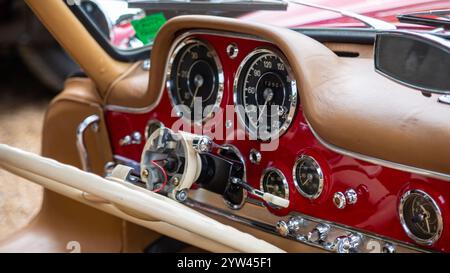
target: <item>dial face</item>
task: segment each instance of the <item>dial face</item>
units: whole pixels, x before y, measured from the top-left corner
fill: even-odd
[[[262,140],[269,140],[281,136],[288,128],[292,120],[296,110],[297,102],[297,92],[296,83],[292,76],[288,64],[280,54],[268,49],[257,49],[243,60],[235,82],[235,102],[237,109],[238,116],[249,134],[253,137]]]
[[[439,209],[435,202],[429,195],[422,191],[415,190],[406,193],[401,200],[400,209],[400,216],[403,227],[410,238],[421,244],[431,245],[433,243],[439,238],[442,230],[442,217]]]
[[[215,51],[207,44],[198,40],[187,40],[179,45],[175,50],[171,59],[167,85],[173,106],[176,108],[177,115],[182,116],[192,121],[201,121],[207,118],[216,109],[213,109],[219,105],[222,98],[223,90],[223,74],[220,62]]]
[[[303,155],[297,161],[294,167],[293,173],[294,177],[294,183],[296,187],[300,194],[307,198],[311,199],[315,199],[319,197],[323,190],[324,180],[322,171],[319,165],[315,159],[309,156]]]
[[[289,190],[286,178],[280,170],[273,168],[269,168],[264,171],[263,177],[262,175],[261,180],[261,190],[263,191],[285,199],[289,199]],[[272,205],[271,206],[276,208],[276,206]]]

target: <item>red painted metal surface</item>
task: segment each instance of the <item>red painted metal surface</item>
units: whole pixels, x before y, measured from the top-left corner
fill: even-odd
[[[439,205],[442,212],[444,225],[443,234],[440,239],[432,248],[441,251],[450,251],[450,235],[448,223],[449,210],[447,202],[450,198],[450,183],[422,176],[379,166],[335,153],[321,145],[311,132],[302,113],[302,109],[300,105],[289,130],[280,139],[279,147],[276,151],[266,152],[262,151],[262,160],[259,165],[251,164],[248,159],[246,163],[248,181],[253,187],[260,188],[260,178],[264,169],[270,166],[280,169],[286,177],[289,184],[290,208],[280,210],[268,208],[275,215],[285,215],[292,211],[296,211],[312,216],[343,224],[388,237],[407,242],[414,243],[405,233],[401,225],[397,211],[400,198],[403,193],[410,189],[422,189],[431,195]],[[144,134],[144,129],[149,119],[157,119],[164,123],[169,128],[179,118],[171,117],[172,107],[166,89],[158,105],[148,113],[134,114],[107,111],[105,114],[114,154],[124,156],[139,162],[143,145],[132,145],[123,147],[118,144],[122,137],[134,131],[138,131]],[[216,49],[224,69],[225,82],[224,95],[221,106],[233,105],[233,81],[238,67],[244,57],[254,49],[268,44],[258,41],[208,35],[198,35],[197,37],[207,41]],[[318,199],[311,201],[301,196],[297,191],[294,185],[292,172],[296,158],[304,153],[308,154],[316,158],[324,171],[325,177],[325,186],[322,194]],[[350,188],[355,189],[358,193],[358,202],[341,210],[336,208],[332,201],[333,194],[338,191],[343,192]],[[214,140],[218,143],[229,143],[239,148],[244,157],[248,158],[249,152],[253,148],[260,150],[260,142],[253,140],[232,140],[226,141]],[[226,55],[226,46],[232,42],[236,43],[239,48],[239,56],[233,60]]]

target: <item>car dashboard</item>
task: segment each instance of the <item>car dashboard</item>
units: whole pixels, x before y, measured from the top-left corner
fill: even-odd
[[[406,115],[400,111],[408,105],[393,109],[379,108],[380,113],[373,115],[364,94],[376,101],[385,100],[385,89],[391,90],[390,98],[397,103],[402,102],[404,97],[397,100],[394,94],[404,92],[414,99],[406,104],[427,100],[419,93],[385,79],[373,70],[373,59],[369,57],[339,56],[321,43],[293,31],[241,23],[234,20],[186,16],[189,18],[176,19],[160,31],[153,47],[148,87],[145,91],[123,94],[123,90],[112,88],[108,96],[104,114],[115,163],[132,167],[136,177],[151,176],[142,163],[154,133],[166,128],[212,139],[214,147],[207,150],[215,156],[226,157],[240,166],[239,183],[249,185],[224,194],[230,177],[222,176],[221,189],[194,182],[183,203],[216,219],[230,224],[291,251],[303,251],[366,252],[411,252],[448,251],[449,235],[446,231],[447,201],[450,197],[450,186],[444,171],[437,165],[429,168],[428,162],[413,162],[415,155],[401,159],[393,157],[389,147],[394,147],[401,155],[402,147],[396,147],[396,141],[403,141],[401,133],[410,129],[398,126],[394,129],[389,127],[396,121],[379,121],[387,116]],[[386,146],[385,150],[368,151],[363,148],[377,140]],[[385,125],[385,132],[372,134],[372,129]],[[385,139],[393,132],[399,135],[390,144]],[[273,203],[261,196],[266,192],[275,198]],[[184,178],[173,175],[169,182],[177,183]],[[266,128],[261,135],[261,120],[267,120]],[[439,111],[449,111],[434,101]],[[380,90],[377,94],[370,93],[370,88]],[[367,109],[366,114],[359,112],[358,107]],[[353,110],[351,120],[346,115]],[[368,124],[365,118],[371,119],[373,124]],[[355,100],[344,100],[353,95]],[[198,113],[196,106],[205,110]]]

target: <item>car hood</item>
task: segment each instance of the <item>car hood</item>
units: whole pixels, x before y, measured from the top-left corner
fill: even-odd
[[[450,1],[446,0],[372,0],[309,0],[307,2],[338,9],[350,11],[363,15],[375,18],[395,24],[400,28],[425,28],[422,26],[399,23],[396,17],[398,14],[422,11],[444,9],[450,9]],[[352,18],[344,17],[337,13],[294,4],[290,3],[286,11],[258,11],[239,17],[244,20],[266,23],[270,17],[270,23],[277,26],[293,28],[298,27],[365,27],[363,24]]]

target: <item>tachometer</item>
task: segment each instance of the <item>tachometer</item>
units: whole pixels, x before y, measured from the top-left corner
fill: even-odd
[[[179,116],[183,116],[188,119],[195,122],[202,121],[209,117],[220,103],[223,95],[224,80],[222,68],[220,61],[214,49],[205,42],[195,39],[189,39],[180,43],[176,48],[170,58],[167,81],[167,86],[172,104],[175,108]]]
[[[249,134],[256,139],[267,140],[281,136],[289,127],[295,114],[297,103],[297,87],[290,68],[287,62],[281,54],[274,50],[263,48],[254,51],[245,58],[242,63],[237,74],[234,84],[234,98],[237,109],[238,116]]]

